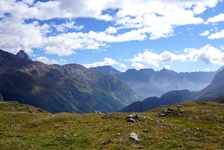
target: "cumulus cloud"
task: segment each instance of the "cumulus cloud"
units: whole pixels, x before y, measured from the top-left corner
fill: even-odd
[[[137,64],[139,66],[143,66],[143,64],[149,65],[156,68],[159,67],[160,63],[164,62],[169,63],[175,61],[173,60],[178,60],[178,58],[179,56],[175,54],[168,51],[164,51],[163,53],[159,54],[157,54],[153,52],[149,51],[144,51],[146,52],[140,53],[137,55],[132,59],[130,59],[131,63],[132,61],[134,65]]]
[[[67,61],[63,59],[58,60],[52,59],[50,59],[46,57],[41,56],[36,58],[35,57],[35,61],[43,62],[43,63],[51,65],[52,64],[61,64],[62,65],[67,63]]]
[[[221,32],[217,32],[213,34],[212,34],[209,36],[207,37],[210,39],[217,39],[224,38],[224,30],[219,31]]]
[[[40,26],[38,22],[28,23],[28,24],[23,21],[13,17],[8,17],[10,18],[4,18],[4,19],[0,21],[0,40],[1,38],[0,46],[1,48],[13,53],[15,53],[19,50],[21,49],[25,50],[29,53],[30,52],[32,52],[32,48],[42,47],[43,39],[44,39],[44,35],[49,32],[49,25],[45,24]]]
[[[109,26],[111,27],[109,27],[104,31],[109,34],[113,34],[117,33],[117,28],[113,27]]]
[[[210,18],[206,21],[209,22],[214,23],[224,21],[224,13],[222,13],[218,15]]]
[[[84,28],[84,25],[79,25],[81,26],[75,25],[75,22],[73,21],[69,22],[68,22],[61,24],[57,25],[53,25],[56,29],[58,32],[66,32],[70,29],[80,30]]]
[[[106,66],[112,66],[117,65],[123,68],[125,68],[127,67],[123,64],[122,64],[111,58],[103,58],[105,59],[101,62],[97,62],[89,64],[84,64],[85,67],[89,68],[93,67]]]
[[[53,59],[50,59],[46,57],[42,57],[42,56],[37,58],[34,60],[42,62],[46,64],[58,64],[59,62]]]
[[[141,69],[143,69],[147,67],[145,66],[141,63],[133,62],[132,67],[138,70]]]
[[[202,36],[207,36],[211,33],[209,32],[211,31],[207,30],[203,32],[199,35]]]
[[[73,1],[69,0],[40,1],[28,0],[23,0],[19,1],[13,0],[0,0],[0,17],[2,18],[0,21],[0,39],[1,37],[0,47],[14,53],[19,49],[30,49],[31,53],[33,48],[39,48],[44,50],[48,54],[55,54],[61,56],[74,54],[75,50],[86,49],[98,49],[114,42],[125,42],[135,40],[141,41],[146,39],[155,40],[161,38],[165,38],[174,35],[175,27],[180,26],[194,24],[200,24],[204,22],[204,20],[198,16],[209,8],[215,7],[219,0],[190,0],[173,0],[168,2],[167,0],[148,1],[140,0],[111,0],[96,2],[96,0],[77,0]],[[92,18],[98,20],[111,21],[109,27],[102,31],[93,31],[81,32],[85,25],[76,25],[73,20],[78,18]],[[208,20],[208,22],[213,22],[222,21],[222,14]],[[210,35],[212,39],[219,37],[224,34],[220,31],[219,35]],[[52,23],[52,19],[58,19],[60,23],[56,25]],[[59,33],[55,33],[51,28],[55,28]],[[60,20],[72,20],[65,23]],[[157,58],[156,61],[157,62],[164,58]],[[117,10],[113,13],[107,10]],[[44,21],[49,23],[42,24]],[[69,29],[75,29],[70,32]],[[158,63],[154,63],[155,67]]]
[[[151,51],[146,51],[142,53],[140,53],[133,58],[128,61],[132,62],[132,66],[136,68],[137,69],[145,68],[145,66],[149,66],[151,67],[158,68],[161,64],[162,63],[169,63],[175,61],[191,61],[191,62],[200,60],[203,61],[208,64],[223,65],[224,65],[224,52],[210,45],[207,45],[203,47],[198,49],[192,48],[186,48],[184,49],[184,53],[180,54],[170,53],[172,52],[165,51],[159,54],[156,53]]]

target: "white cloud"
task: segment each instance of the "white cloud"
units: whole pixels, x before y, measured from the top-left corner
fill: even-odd
[[[171,68],[171,66],[167,65],[165,65],[164,68],[168,70],[172,69]]]
[[[169,63],[175,61],[191,61],[191,62],[200,60],[203,61],[208,64],[220,65],[224,65],[224,52],[210,45],[207,45],[203,47],[198,49],[192,48],[188,48],[184,49],[184,53],[180,54],[170,53],[172,52],[165,51],[160,54],[150,51],[146,51],[142,53],[140,53],[133,58],[128,61],[132,62],[132,66],[137,68],[136,69],[146,68],[145,67],[145,66],[149,66],[151,67],[158,68],[161,64],[162,63]]]
[[[199,35],[202,36],[207,36],[211,33],[209,32],[211,31],[207,30],[203,32]]]
[[[104,31],[109,34],[113,34],[117,33],[117,28],[113,27],[109,26],[111,27],[109,27]]]
[[[224,29],[219,32],[215,32],[217,33],[212,34],[209,36],[207,37],[210,39],[217,39],[224,38]]]
[[[4,19],[0,21],[0,37],[1,41],[0,42],[0,46],[1,48],[13,53],[15,53],[19,50],[21,49],[32,52],[32,48],[41,47],[43,42],[44,35],[49,32],[49,27],[47,24],[41,25],[40,25],[36,22],[31,23],[27,24],[23,21],[13,17],[8,17],[10,18],[4,18]]]
[[[184,50],[186,52],[184,61],[194,61],[201,60],[208,64],[223,65],[224,65],[224,52],[223,52],[220,50],[210,45],[207,45],[199,49],[196,49],[188,48]]]
[[[57,25],[53,25],[56,29],[57,31],[61,32],[65,32],[69,30],[70,29],[80,30],[84,28],[84,26],[82,25],[78,26],[74,24],[76,23],[73,21],[69,22],[68,22],[61,24]]]
[[[147,65],[149,65],[155,68],[159,67],[160,63],[163,62],[169,63],[170,62],[174,62],[172,61],[179,59],[176,57],[178,57],[177,55],[167,51],[162,52],[164,53],[158,54],[157,54],[153,52],[149,51],[144,51],[146,52],[140,53],[137,55],[132,59],[130,59],[131,63],[132,61],[134,65],[135,64],[139,65],[139,63]]]
[[[106,66],[112,66],[117,65],[123,68],[125,68],[127,67],[123,64],[122,64],[111,58],[103,58],[105,59],[101,62],[97,62],[89,64],[84,64],[85,67],[89,68],[93,67]]]
[[[42,56],[37,58],[34,60],[42,62],[46,64],[59,64],[59,62],[53,59],[50,59],[46,57],[42,57]]]
[[[14,53],[19,49],[28,49],[39,48],[44,49],[47,54],[56,54],[60,56],[75,54],[74,50],[87,49],[97,49],[114,42],[125,42],[135,40],[141,41],[144,40],[149,39],[153,40],[174,35],[175,27],[184,25],[195,24],[199,24],[203,23],[203,19],[197,16],[207,9],[216,6],[218,0],[190,0],[173,0],[168,2],[167,0],[148,1],[142,0],[110,0],[97,2],[94,0],[77,0],[73,1],[69,0],[58,0],[43,2],[34,2],[34,0],[24,0],[20,1],[12,0],[0,0],[0,17],[4,18],[0,22],[0,39],[1,37],[0,47]],[[38,20],[62,19],[69,20],[80,18],[92,18],[107,21],[111,21],[112,25],[103,31],[90,31],[85,33],[80,31],[84,26],[77,26],[74,21],[58,24],[54,28],[63,33],[53,33],[51,29],[52,25],[48,24],[43,25],[38,23]],[[37,19],[37,21],[29,24],[25,23],[26,19]],[[107,10],[113,10],[116,9],[118,13],[112,14],[108,13]],[[218,16],[212,21],[220,21],[220,15]],[[70,29],[74,29],[75,31],[69,33],[65,33]],[[219,35],[211,35],[211,38],[221,37]],[[4,15],[10,13],[11,17]]]
[[[220,14],[216,16],[210,18],[206,21],[209,22],[214,23],[224,21],[224,13],[223,13],[221,14]]]
[[[142,64],[140,63],[133,62],[132,67],[138,70],[141,69],[147,68]]]

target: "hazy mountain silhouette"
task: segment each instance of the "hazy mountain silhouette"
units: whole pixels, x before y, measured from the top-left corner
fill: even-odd
[[[169,91],[187,89],[191,91],[198,91],[202,89],[211,83],[216,73],[217,72],[182,72],[178,73],[174,71],[166,69],[165,68],[159,71],[155,71],[152,69],[142,69],[140,70],[130,69],[124,72],[122,72],[115,74],[111,74],[110,71],[106,72],[106,70],[101,68],[104,68],[102,67],[97,67],[92,69],[103,74],[107,74],[114,75],[122,81],[129,85],[131,87],[140,95],[144,97],[158,96],[156,97],[158,97],[165,93]],[[114,70],[111,66],[109,70]]]
[[[178,91],[171,91],[164,94],[160,97],[150,97],[142,101],[133,102],[133,103],[120,110],[120,112],[141,112],[149,110],[155,108],[164,106],[173,104],[178,103],[184,102],[189,100],[198,92],[192,92],[188,90],[180,90]]]

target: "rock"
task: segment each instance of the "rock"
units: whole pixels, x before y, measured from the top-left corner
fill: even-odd
[[[104,114],[102,112],[98,111],[92,111],[92,113],[97,114]]]
[[[145,128],[143,132],[148,132],[147,128],[146,130]]]
[[[172,112],[175,110],[171,108],[166,108],[168,109],[164,109],[161,113],[160,111],[157,116],[160,117],[166,116],[172,114]]]
[[[136,120],[132,118],[128,118],[127,120],[126,118],[127,122],[136,122]]]
[[[116,136],[120,136],[121,134],[120,133],[116,133]]]
[[[139,135],[137,133],[133,132],[132,132],[129,137],[130,138],[136,141],[137,141],[141,140],[139,139]]]
[[[3,95],[0,93],[0,102],[4,101]]]
[[[183,106],[177,103],[176,104],[177,110],[181,110],[179,109]]]
[[[132,113],[134,114],[129,114],[126,118],[127,122],[135,122],[139,121],[140,116],[141,115],[137,114]]]

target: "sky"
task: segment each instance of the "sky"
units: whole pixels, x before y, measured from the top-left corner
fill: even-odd
[[[47,64],[57,64],[61,65],[74,63],[83,65],[88,68],[93,67],[109,65],[121,71],[129,69],[136,69],[151,68],[155,70],[160,70],[164,68],[173,70],[179,72],[206,71],[215,71],[224,65],[224,0],[53,0],[49,1],[45,0],[0,0],[0,49],[16,54],[21,49],[25,51],[33,60],[43,62]]]

